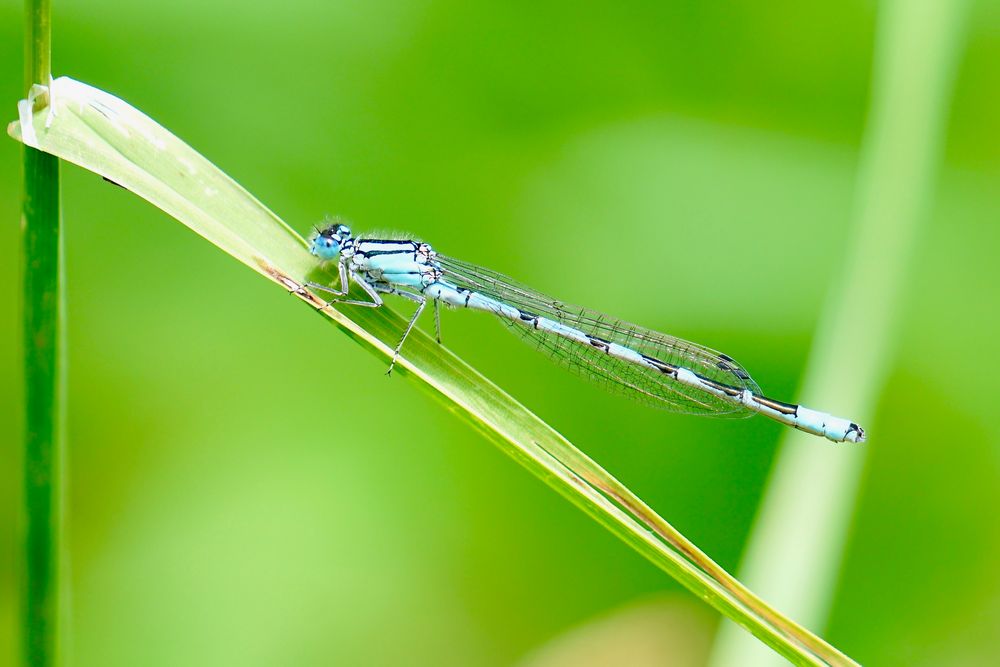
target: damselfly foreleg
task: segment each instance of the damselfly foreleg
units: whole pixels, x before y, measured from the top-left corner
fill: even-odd
[[[343,304],[377,308],[383,306],[383,300],[374,287],[366,280],[352,271],[349,276],[371,297],[371,301],[367,301],[335,298],[327,302],[327,306],[337,303]],[[339,288],[312,281],[306,283],[307,287],[327,292],[339,297],[346,296],[349,292],[348,268],[344,263],[340,263],[338,272],[340,284]]]

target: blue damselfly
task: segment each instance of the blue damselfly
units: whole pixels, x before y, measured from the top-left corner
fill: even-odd
[[[337,261],[340,287],[311,282],[308,286],[334,294],[333,303],[379,308],[383,303],[382,294],[395,294],[418,304],[393,354],[390,372],[409,333],[430,300],[435,307],[435,329],[440,343],[440,304],[489,312],[501,318],[565,366],[594,379],[614,391],[663,409],[684,413],[743,418],[758,413],[801,430],[839,442],[863,442],[864,430],[852,421],[800,406],[766,398],[744,368],[730,357],[700,345],[624,322],[588,309],[560,302],[495,272],[439,254],[427,244],[413,239],[355,238],[347,225],[336,222],[316,231],[309,250],[324,262]],[[351,280],[362,288],[371,300],[347,299]]]

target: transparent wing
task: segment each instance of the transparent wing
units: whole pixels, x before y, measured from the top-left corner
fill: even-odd
[[[606,341],[618,344],[665,363],[685,368],[713,381],[760,394],[760,389],[743,367],[729,357],[706,347],[606,316],[588,309],[560,302],[493,271],[449,257],[437,255],[435,259],[447,281],[460,288],[467,289],[518,308],[522,312],[545,317]],[[611,391],[659,408],[681,413],[736,417],[749,417],[753,413],[741,406],[694,387],[682,384],[655,369],[618,359],[595,347],[581,344],[545,331],[518,325],[506,318],[500,318],[526,340],[575,373],[588,377]]]

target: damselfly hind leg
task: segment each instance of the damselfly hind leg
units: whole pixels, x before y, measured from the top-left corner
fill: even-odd
[[[440,299],[434,299],[435,328],[436,340],[438,344],[442,344],[440,321]]]
[[[398,358],[401,349],[406,339],[412,330],[417,320],[426,306],[427,300],[424,296],[404,291],[398,290],[394,293],[398,295],[411,300],[417,303],[417,307],[408,324],[401,338],[396,346],[388,369],[386,375],[390,375]]]

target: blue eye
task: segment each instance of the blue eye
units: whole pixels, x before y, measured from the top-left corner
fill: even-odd
[[[312,242],[310,248],[310,252],[324,261],[328,261],[336,258],[340,252],[340,244],[338,240],[324,235],[318,235]]]

